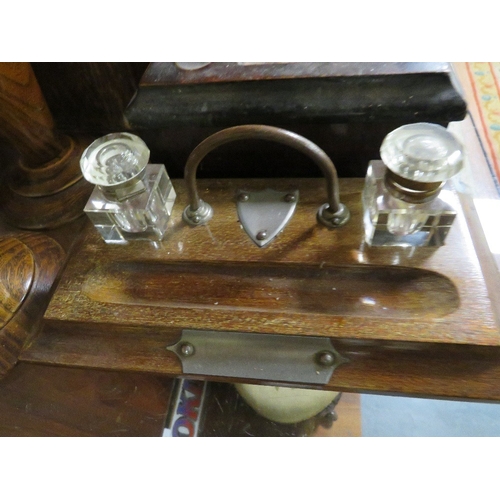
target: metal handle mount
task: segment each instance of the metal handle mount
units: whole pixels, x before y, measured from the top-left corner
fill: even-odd
[[[199,197],[196,182],[196,174],[198,166],[206,155],[221,145],[238,140],[247,139],[259,139],[277,142],[291,147],[305,154],[314,161],[322,171],[326,179],[327,187],[327,202],[320,207],[317,214],[318,221],[327,227],[334,228],[342,226],[349,220],[350,214],[346,206],[339,201],[339,183],[336,169],[333,163],[323,150],[311,141],[293,132],[280,128],[264,125],[242,125],[225,129],[215,133],[204,140],[192,151],[185,165],[184,176],[186,182],[189,202],[183,213],[183,220],[193,226],[201,225],[209,221],[213,215],[213,208]]]

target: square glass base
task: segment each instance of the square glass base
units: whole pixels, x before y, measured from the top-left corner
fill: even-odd
[[[126,243],[127,241],[140,240],[161,241],[164,237],[176,197],[175,191],[163,165],[155,165],[151,164],[146,167],[144,176],[142,180],[144,187],[142,191],[121,201],[112,200],[105,196],[101,189],[96,186],[84,209],[85,212],[103,238],[108,243]]]
[[[455,194],[445,185],[437,198],[427,203],[411,204],[394,198],[387,190],[384,179],[386,167],[381,161],[375,161],[370,163],[367,173],[363,197],[365,240],[370,246],[393,246],[410,247],[439,246],[443,245],[457,213],[453,205],[456,205]]]

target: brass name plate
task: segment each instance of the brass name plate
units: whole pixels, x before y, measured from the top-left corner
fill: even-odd
[[[299,336],[184,329],[180,340],[175,344],[166,348],[178,355],[185,375],[199,375],[271,381],[276,382],[288,382],[323,385],[328,383],[336,367],[348,360],[339,355],[332,346],[330,339],[323,337]]]

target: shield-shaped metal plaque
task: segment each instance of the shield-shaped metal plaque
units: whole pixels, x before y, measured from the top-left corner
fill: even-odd
[[[239,191],[237,195],[237,210],[239,218],[243,228],[250,237],[259,247],[263,247],[269,244],[284,228],[294,213],[299,197],[299,190],[292,191],[280,192],[269,188],[262,191],[255,192],[245,191]]]

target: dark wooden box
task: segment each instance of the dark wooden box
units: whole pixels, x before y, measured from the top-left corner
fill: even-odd
[[[181,177],[185,161],[193,148],[203,139],[219,129],[240,124],[265,124],[279,126],[296,132],[317,143],[332,158],[342,177],[363,177],[369,160],[379,158],[380,144],[387,133],[404,124],[425,121],[446,125],[451,121],[463,120],[466,112],[466,104],[455,85],[451,66],[446,63],[208,63],[203,67],[193,70],[183,69],[183,63],[151,63],[145,73],[137,93],[125,113],[130,127],[147,142],[152,151],[152,162],[165,163],[171,177]],[[204,160],[199,177],[213,178],[224,177],[315,177],[320,173],[307,159],[283,146],[268,143],[242,141],[220,149]]]

